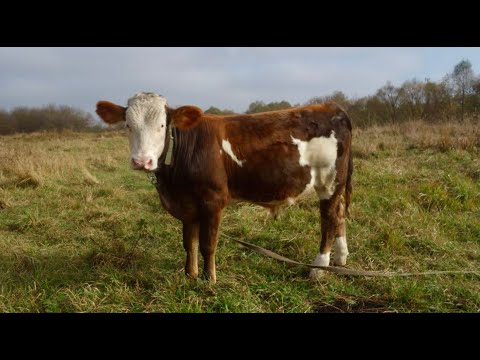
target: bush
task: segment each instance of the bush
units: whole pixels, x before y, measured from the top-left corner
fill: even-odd
[[[24,133],[28,133],[40,131],[57,130],[88,131],[97,131],[102,128],[95,121],[92,115],[82,110],[63,105],[49,105],[42,107],[17,107],[9,112],[0,109],[0,134]]]

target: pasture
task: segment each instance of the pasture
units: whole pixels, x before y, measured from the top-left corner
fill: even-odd
[[[294,205],[285,207],[276,221],[268,220],[268,210],[244,202],[230,207],[223,214],[217,254],[217,284],[212,286],[205,280],[192,281],[184,276],[184,251],[181,238],[181,224],[162,208],[156,191],[144,173],[130,170],[128,143],[123,130],[100,133],[40,133],[5,136],[0,138],[0,312],[480,312],[480,277],[472,274],[401,278],[342,277],[328,273],[317,283],[308,280],[308,269],[279,263],[243,248],[230,240],[237,239],[259,245],[296,260],[310,263],[318,252],[320,229],[317,197],[313,194]],[[395,125],[358,129],[354,127],[353,151],[354,157],[353,198],[350,217],[347,222],[347,236],[350,253],[347,266],[356,269],[405,272],[437,270],[480,270],[480,128],[478,122],[432,125],[414,121]]]

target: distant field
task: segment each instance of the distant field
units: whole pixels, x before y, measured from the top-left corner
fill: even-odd
[[[387,278],[343,277],[330,274],[317,283],[308,280],[308,269],[283,264],[244,249],[230,239],[239,239],[265,247],[298,261],[311,262],[317,253],[320,233],[318,202],[314,194],[295,205],[285,208],[277,221],[266,221],[268,212],[254,205],[240,204],[230,207],[224,213],[217,255],[217,285],[211,286],[204,280],[192,281],[183,276],[184,252],[181,239],[181,223],[172,217],[161,207],[157,193],[145,174],[128,169],[128,142],[122,132],[95,134],[70,133],[48,133],[0,137],[0,312],[480,312],[480,278],[471,275]],[[419,122],[410,122],[401,125],[354,130],[354,185],[353,203],[347,227],[350,254],[348,266],[356,269],[403,272],[437,270],[480,270],[480,124],[471,122],[460,125],[429,125]]]

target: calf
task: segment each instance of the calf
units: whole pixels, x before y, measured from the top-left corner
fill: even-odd
[[[351,179],[352,171],[351,145],[352,129],[350,120],[344,110],[334,103],[304,106],[283,110],[247,115],[206,115],[199,107],[185,106],[175,109],[168,107],[165,97],[151,93],[138,93],[128,100],[128,108],[105,101],[98,101],[96,113],[107,123],[126,122],[131,152],[131,165],[134,169],[154,172],[157,179],[157,188],[162,204],[169,213],[183,222],[183,243],[186,253],[185,273],[195,279],[198,275],[198,247],[204,259],[204,274],[214,284],[216,280],[215,254],[222,211],[231,201],[240,200],[264,206],[276,214],[279,206],[286,202],[290,203],[305,191],[314,188],[320,200],[321,232],[320,250],[312,264],[329,266],[331,248],[335,242],[334,265],[345,265],[348,253],[346,238],[345,219],[352,193]],[[315,279],[321,274],[321,270],[313,269],[309,275]]]

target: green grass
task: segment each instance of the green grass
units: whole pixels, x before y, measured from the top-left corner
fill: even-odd
[[[470,275],[387,278],[345,277],[329,274],[316,283],[308,280],[308,269],[287,265],[251,252],[231,241],[237,239],[263,246],[298,261],[311,262],[317,253],[320,234],[318,206],[315,196],[285,208],[277,221],[267,221],[267,211],[251,204],[237,204],[224,211],[217,254],[217,284],[213,286],[203,280],[192,281],[185,277],[183,270],[185,256],[181,240],[181,223],[172,217],[161,207],[157,193],[145,174],[127,168],[128,146],[123,134],[79,134],[67,133],[12,136],[0,139],[0,312],[7,312],[392,312],[480,312],[480,278]],[[350,254],[348,267],[379,271],[478,270],[480,262],[480,155],[477,147],[441,149],[431,146],[413,146],[401,136],[375,129],[377,146],[373,148],[367,130],[356,135],[353,205],[347,227]]]

